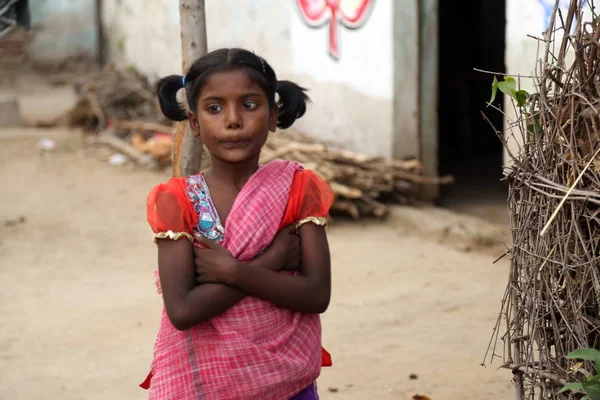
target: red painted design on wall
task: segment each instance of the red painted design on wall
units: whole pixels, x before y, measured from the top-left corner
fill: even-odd
[[[298,7],[303,18],[307,25],[314,28],[319,28],[329,23],[329,55],[335,59],[339,59],[339,27],[343,26],[349,29],[357,29],[364,25],[369,16],[374,4],[375,0],[296,0]]]

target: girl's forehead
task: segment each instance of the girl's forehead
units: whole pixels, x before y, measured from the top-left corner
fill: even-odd
[[[230,96],[243,95],[249,92],[256,92],[260,94],[264,94],[262,88],[256,83],[251,80],[245,69],[237,69],[239,70],[224,71],[216,72],[210,75],[202,87],[200,94],[200,98],[211,96],[226,97]]]

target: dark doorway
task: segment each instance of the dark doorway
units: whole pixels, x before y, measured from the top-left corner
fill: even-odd
[[[502,130],[503,117],[498,111],[486,106],[491,94],[492,75],[474,71],[474,68],[504,73],[506,0],[464,0],[459,8],[453,1],[439,1],[439,103],[438,107],[439,123],[438,139],[439,147],[439,174],[452,174],[457,182],[453,185],[440,187],[440,204],[449,208],[490,201],[506,200],[506,188],[502,180],[502,144],[487,121],[482,118],[481,111],[485,112],[496,128]],[[493,104],[502,105],[503,98],[499,92]]]
[[[29,29],[30,27],[29,2],[28,0],[0,0],[0,38],[10,31],[15,27],[20,26]]]

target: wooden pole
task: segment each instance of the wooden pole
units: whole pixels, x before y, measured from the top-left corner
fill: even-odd
[[[182,64],[183,74],[185,74],[189,65],[207,52],[207,43],[205,9],[205,0],[180,0],[180,21],[182,52]],[[173,152],[173,176],[182,176],[193,175],[199,173],[201,169],[202,152],[203,146],[201,140],[193,137],[191,133],[188,121],[183,121],[177,124]],[[195,105],[189,105],[188,106],[195,107]]]
[[[100,66],[104,66],[106,59],[106,52],[105,54],[106,47],[106,43],[103,22],[103,6],[104,0],[95,0],[95,17],[97,40],[97,55],[96,53],[98,63]]]

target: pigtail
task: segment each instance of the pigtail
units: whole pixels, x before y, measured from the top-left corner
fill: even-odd
[[[291,126],[295,120],[302,117],[306,111],[306,103],[310,100],[306,93],[306,89],[299,86],[292,82],[283,80],[285,81],[278,81],[276,91],[280,97],[277,102],[278,112],[278,128],[285,129]]]
[[[183,77],[179,75],[171,75],[161,79],[157,82],[156,89],[159,101],[160,108],[163,114],[169,119],[175,121],[182,121],[188,119],[188,113],[177,100],[177,92],[184,87],[183,84]]]

